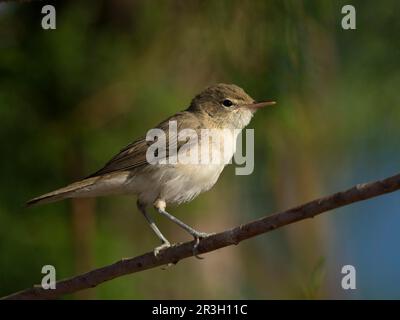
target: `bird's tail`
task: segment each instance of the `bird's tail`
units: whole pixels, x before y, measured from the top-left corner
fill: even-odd
[[[64,199],[73,197],[76,192],[89,187],[95,183],[98,179],[98,177],[93,177],[91,178],[85,179],[71,184],[67,186],[48,193],[42,195],[27,201],[26,205],[29,206],[54,202]]]

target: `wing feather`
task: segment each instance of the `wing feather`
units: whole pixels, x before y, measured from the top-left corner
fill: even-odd
[[[146,137],[142,137],[123,148],[120,152],[107,162],[105,166],[96,172],[87,177],[88,178],[102,175],[118,171],[124,171],[146,166],[150,165],[146,159],[146,154],[148,147],[154,142],[150,141],[146,141]],[[178,131],[188,127],[196,130],[201,127],[200,120],[190,112],[184,111],[176,114],[155,127],[162,130],[166,133],[166,149],[164,154],[168,157],[168,153],[170,142],[168,135],[169,123],[171,121],[177,121],[177,127]],[[172,143],[177,144],[177,150],[185,143],[183,142],[177,142],[175,138]]]

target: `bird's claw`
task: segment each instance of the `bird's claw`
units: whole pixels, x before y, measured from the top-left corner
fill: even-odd
[[[192,234],[194,238],[195,242],[192,250],[193,254],[196,258],[201,260],[205,258],[199,256],[198,251],[198,247],[200,243],[200,240],[208,237],[214,234],[214,233],[208,234],[210,233],[200,232],[196,232]],[[164,242],[163,244],[157,247],[153,250],[154,254],[154,255],[157,259],[161,251],[171,247],[171,244],[168,242]],[[166,266],[169,267],[169,265]]]
[[[164,242],[163,244],[155,248],[154,247],[153,253],[154,251],[154,255],[157,259],[160,253],[160,251],[164,250],[172,246],[171,245],[169,242]]]
[[[193,235],[195,239],[195,243],[192,250],[193,254],[196,258],[200,260],[204,259],[203,257],[199,256],[198,251],[198,246],[200,242],[200,240],[208,237],[212,235],[212,234],[207,233],[203,232],[197,232],[194,234]]]

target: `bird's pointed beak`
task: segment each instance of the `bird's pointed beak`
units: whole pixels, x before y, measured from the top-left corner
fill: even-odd
[[[249,109],[258,109],[263,108],[267,106],[271,106],[276,104],[276,102],[275,101],[267,100],[266,101],[256,102],[255,102],[251,104],[248,104],[241,106]]]

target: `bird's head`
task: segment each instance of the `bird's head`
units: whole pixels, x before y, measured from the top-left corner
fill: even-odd
[[[203,114],[222,128],[233,128],[242,129],[249,123],[256,110],[276,103],[273,101],[269,101],[257,102],[252,98],[241,88],[233,84],[224,84],[220,83],[209,87],[204,90],[193,99],[188,110],[194,112],[199,112]]]

